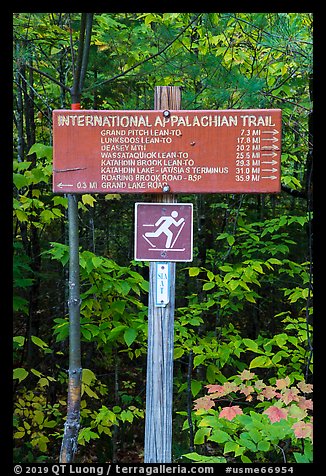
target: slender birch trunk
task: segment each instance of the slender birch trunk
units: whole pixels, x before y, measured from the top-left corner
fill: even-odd
[[[60,463],[69,463],[73,462],[77,451],[79,430],[80,426],[80,410],[82,375],[80,333],[80,306],[81,302],[80,298],[79,279],[79,245],[78,222],[78,199],[76,194],[68,194],[68,216],[69,238],[69,298],[68,302],[69,314],[69,369],[68,392],[67,417],[64,429],[64,433],[61,447],[60,458]],[[73,85],[70,91],[71,93],[72,109],[80,109],[80,101],[88,62],[93,13],[82,13],[79,43],[76,65],[74,65],[74,76]]]

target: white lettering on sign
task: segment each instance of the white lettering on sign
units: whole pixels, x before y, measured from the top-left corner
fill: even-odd
[[[169,302],[169,287],[170,283],[169,268],[169,263],[165,262],[164,263],[160,262],[154,262],[155,267],[156,283],[156,290],[155,294],[156,298],[155,307],[165,307]]]
[[[155,127],[159,126],[164,127],[167,125],[174,127],[224,127],[238,126],[239,115],[195,115],[193,116],[172,114],[169,118],[158,115],[154,118],[154,124],[151,123],[148,115],[105,115],[69,114],[61,114],[57,116],[57,126],[77,126],[81,127],[90,126],[131,128],[132,127]],[[274,126],[271,116],[241,115],[240,116],[242,126]],[[113,132],[108,130],[106,131],[101,131],[101,135],[111,134],[118,135],[125,135],[125,131]],[[154,135],[167,135],[159,131],[155,131]],[[181,135],[181,132],[173,131],[173,135]],[[143,130],[141,135],[145,135]],[[139,136],[141,131],[138,131]]]

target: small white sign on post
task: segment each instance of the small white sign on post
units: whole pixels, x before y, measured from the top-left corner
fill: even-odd
[[[161,263],[163,262],[155,262],[156,287],[156,294],[155,292],[156,297],[155,306],[158,307],[165,307],[169,303],[170,299],[169,292],[170,286],[170,282],[169,263],[167,262]]]

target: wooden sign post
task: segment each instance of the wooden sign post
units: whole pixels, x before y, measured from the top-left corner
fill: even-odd
[[[169,287],[168,291],[169,297],[168,303],[163,307],[156,306],[157,270],[158,263],[150,262],[148,317],[148,341],[147,364],[146,393],[145,434],[144,463],[170,463],[172,458],[171,452],[172,444],[172,413],[173,391],[173,369],[174,335],[175,283],[175,274],[176,266],[175,262],[165,263],[169,270]],[[179,87],[155,87],[155,93],[154,108],[169,111],[169,109],[180,109],[181,103],[181,92]],[[157,202],[170,203],[176,202],[176,197],[168,192],[155,197]]]

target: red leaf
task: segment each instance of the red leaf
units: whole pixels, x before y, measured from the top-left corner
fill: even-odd
[[[195,400],[195,404],[194,409],[195,410],[203,409],[208,410],[213,407],[215,406],[215,402],[208,396],[204,396]]]
[[[244,369],[239,376],[242,381],[247,380],[249,380],[255,376],[255,373],[253,373],[246,369]]]
[[[281,398],[284,402],[286,405],[292,401],[297,401],[297,403],[300,399],[299,395],[298,394],[299,390],[296,388],[292,388],[286,389],[282,392],[282,396]]]
[[[223,385],[225,395],[229,393],[238,391],[239,389],[238,385],[233,382],[225,382]]]
[[[241,414],[243,413],[241,408],[238,406],[231,406],[223,408],[219,415],[219,418],[224,418],[230,421],[234,419],[237,416],[235,415]]]
[[[209,394],[214,393],[218,393],[222,394],[220,396],[224,395],[225,394],[224,389],[225,388],[221,385],[207,385],[206,388],[208,388],[208,392]]]
[[[266,386],[264,382],[262,381],[264,380],[259,379],[261,380],[257,380],[254,385],[257,390],[260,390]]]
[[[267,386],[262,390],[261,394],[267,399],[270,399],[278,395],[278,392],[275,391],[272,386]]]
[[[276,388],[278,389],[282,389],[286,387],[290,384],[290,380],[288,376],[286,378],[282,379],[277,379],[276,382]]]
[[[206,388],[208,388],[208,394],[209,392],[211,398],[216,398],[229,394],[229,393],[238,391],[239,389],[238,385],[233,382],[226,382],[222,385],[207,385]]]
[[[243,385],[239,387],[240,391],[240,393],[242,393],[246,396],[247,396],[252,393],[254,392],[254,390],[253,386],[250,385],[248,386],[241,384]]]
[[[301,396],[299,396],[299,400],[298,404],[299,408],[303,409],[303,410],[307,409],[308,410],[312,410],[313,408],[313,401],[311,399],[307,399]]]
[[[295,436],[298,438],[306,438],[308,437],[312,439],[312,423],[306,423],[302,421],[299,421],[292,426],[292,428],[294,431]]]
[[[287,417],[288,411],[282,408],[281,408],[274,406],[270,406],[270,407],[263,412],[263,413],[267,414],[269,418],[272,423],[280,421],[282,419],[286,419]]]
[[[313,389],[313,385],[311,384],[307,384],[303,381],[302,381],[296,385],[303,393],[312,393]]]

